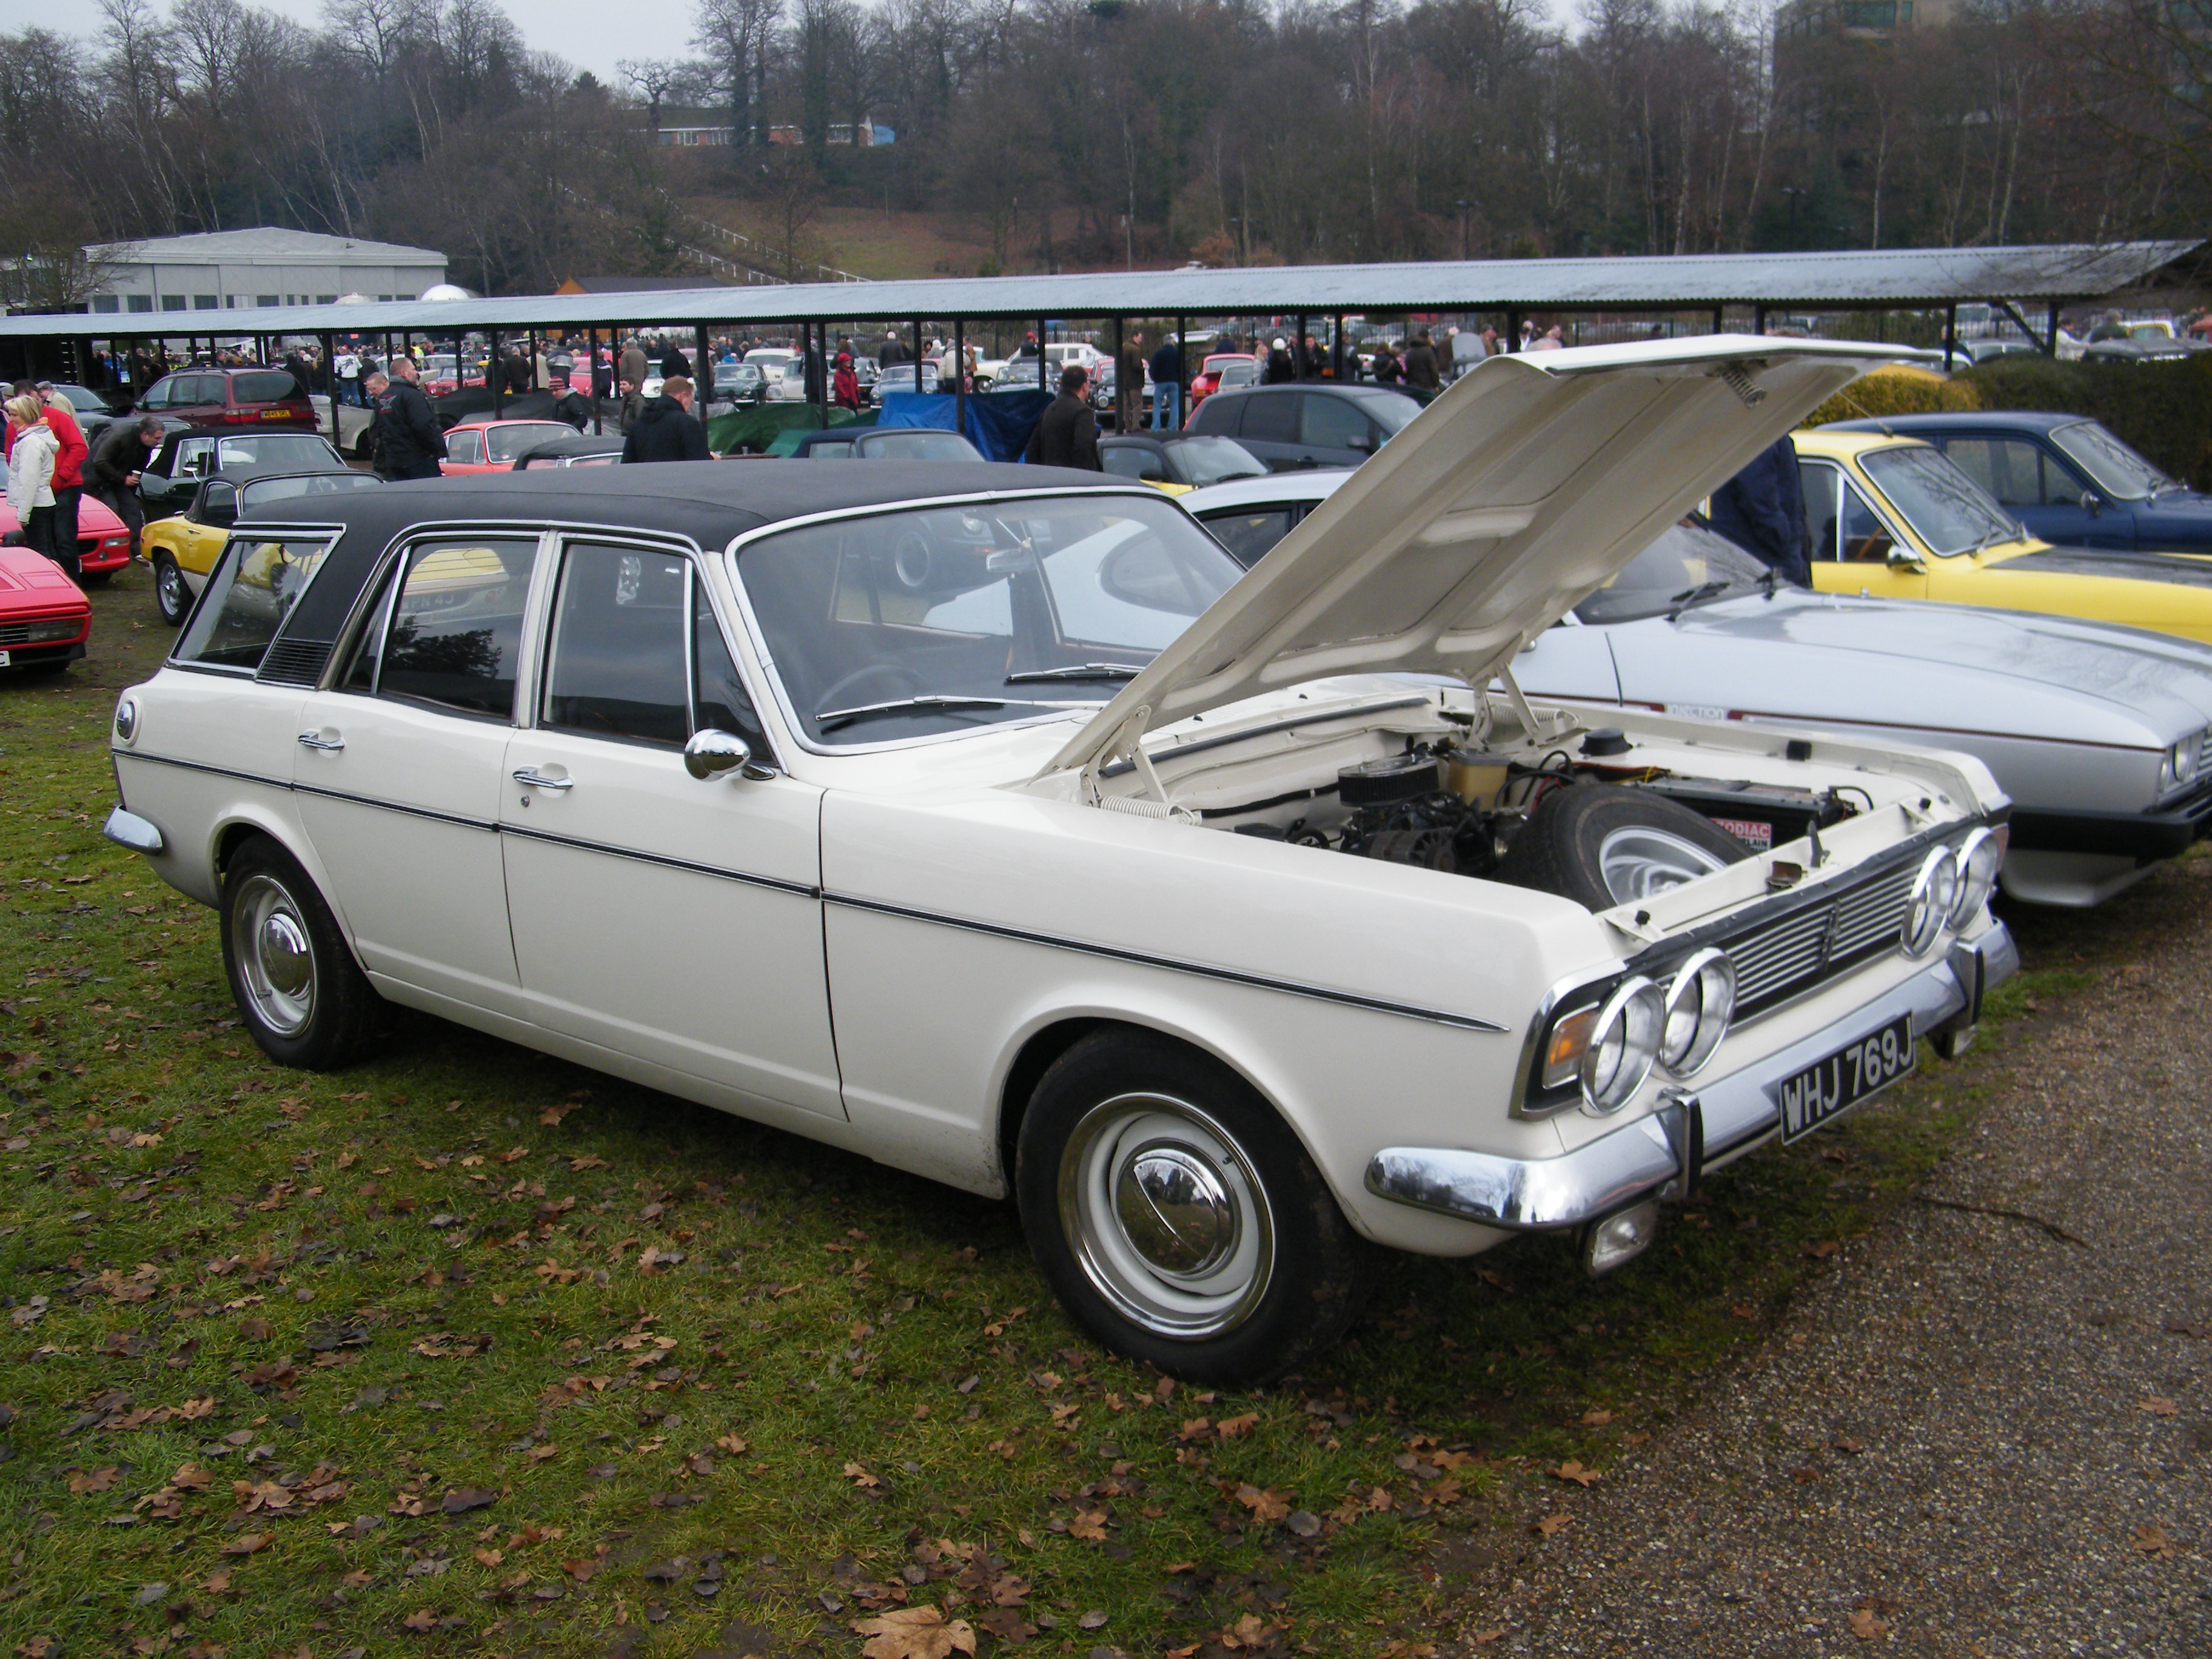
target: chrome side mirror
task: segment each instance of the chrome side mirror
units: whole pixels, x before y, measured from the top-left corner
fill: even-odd
[[[741,737],[714,728],[705,728],[693,734],[684,745],[684,762],[686,770],[696,779],[705,781],[734,769],[743,779],[760,781],[779,775],[774,766],[755,761],[750,747]]]
[[[2081,495],[2079,504],[2083,510],[2094,515],[2098,514],[2101,506],[2100,499],[2094,491],[2084,490]]]

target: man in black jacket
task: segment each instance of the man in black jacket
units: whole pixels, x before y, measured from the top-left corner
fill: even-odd
[[[646,403],[625,438],[622,460],[625,463],[712,459],[704,426],[691,412],[694,388],[688,377],[676,376],[665,379],[661,394]]]
[[[592,423],[595,412],[592,403],[574,389],[571,381],[556,372],[553,377],[551,389],[553,398],[551,411],[554,417],[568,424],[580,433],[586,431]]]
[[[1024,459],[1028,464],[1073,467],[1103,472],[1096,418],[1083,394],[1089,377],[1082,366],[1071,364],[1064,369],[1060,380],[1060,393],[1044,412],[1025,449]]]
[[[116,420],[100,437],[84,470],[84,485],[120,518],[131,535],[134,553],[143,526],[143,501],[137,489],[144,466],[163,441],[164,428],[159,417],[148,416],[136,422]]]
[[[443,451],[442,435],[434,410],[419,385],[419,370],[411,355],[399,354],[393,358],[394,377],[375,400],[380,475],[389,481],[440,477],[439,462]]]

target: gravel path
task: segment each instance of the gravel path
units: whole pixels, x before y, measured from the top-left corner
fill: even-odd
[[[2010,1027],[1984,1114],[1916,1202],[1843,1253],[1756,1356],[1715,1377],[1698,1405],[1590,1492],[1565,1500],[1576,1520],[1492,1609],[1507,1633],[1471,1650],[1484,1653],[1812,1656],[1892,1652],[2014,1659],[2069,1655],[2212,1656],[2212,1265],[2204,1220],[2212,1185],[2212,1032],[2202,993],[2212,981],[2212,860],[2173,868],[2093,921],[2030,920],[2021,931],[2031,967],[2081,952],[2106,959],[2098,981]],[[2050,1224],[1976,1213],[1948,1205],[2015,1211]]]

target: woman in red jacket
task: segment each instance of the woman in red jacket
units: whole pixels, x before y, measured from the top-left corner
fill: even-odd
[[[46,423],[54,433],[58,444],[52,483],[54,502],[52,532],[54,548],[65,564],[73,565],[78,545],[78,507],[82,495],[83,469],[88,457],[88,446],[68,399],[54,389],[51,382],[41,382],[38,385],[38,394],[46,409]]]
[[[833,402],[836,406],[858,411],[860,406],[860,390],[851,356],[841,351],[836,357],[832,382]]]

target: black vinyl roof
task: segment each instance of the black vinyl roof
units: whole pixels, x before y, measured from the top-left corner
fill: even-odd
[[[781,459],[692,462],[544,470],[400,482],[348,495],[304,498],[295,512],[270,514],[262,526],[337,526],[344,532],[283,630],[289,639],[331,641],[392,541],[417,529],[450,526],[483,532],[565,526],[683,537],[711,551],[749,531],[817,514],[981,494],[1104,488],[1145,489],[1129,481],[1095,472],[1021,465],[878,461],[848,467]],[[236,535],[258,527],[249,518],[234,528]]]

